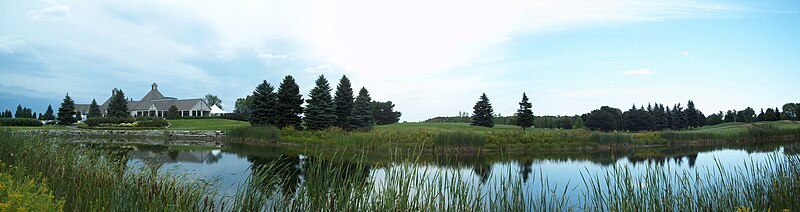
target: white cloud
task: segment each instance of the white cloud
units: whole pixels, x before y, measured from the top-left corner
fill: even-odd
[[[0,53],[9,55],[14,54],[14,51],[8,46],[1,44],[0,45]]]
[[[654,72],[648,69],[643,68],[639,69],[631,70],[623,72],[623,75],[650,75],[654,74]]]
[[[261,53],[257,55],[257,57],[263,60],[283,60],[290,59],[290,56],[285,54],[281,54],[265,53]]]
[[[72,15],[71,11],[71,7],[67,5],[54,5],[52,6],[37,10],[30,10],[27,14],[31,20],[38,21],[54,20],[63,17],[68,17]]]
[[[687,51],[683,51],[682,54],[684,56],[689,56],[689,52]]]
[[[328,64],[324,64],[322,65],[317,66],[313,67],[309,67],[302,70],[305,71],[305,72],[313,74],[323,74],[326,72],[334,70],[332,69],[334,68],[330,65]]]

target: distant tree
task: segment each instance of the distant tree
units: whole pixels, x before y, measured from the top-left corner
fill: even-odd
[[[775,110],[775,112],[777,120],[782,120],[784,119],[781,112],[780,111],[778,107],[776,107]]]
[[[113,92],[111,99],[110,99],[107,111],[107,116],[110,117],[125,118],[130,117],[130,111],[128,107],[128,101],[123,91],[121,90],[116,90],[116,92]]]
[[[575,121],[573,125],[573,129],[582,129],[586,126],[584,126],[583,118],[582,120],[581,116],[575,116]]]
[[[2,118],[13,118],[13,113],[9,110],[5,110],[2,114]]]
[[[95,99],[93,99],[89,107],[88,114],[87,116],[90,117],[98,117],[102,116],[102,114],[100,108]]]
[[[72,98],[71,98],[68,93],[63,100],[59,109],[58,110],[58,124],[61,125],[69,125],[75,122],[75,111],[74,102]]]
[[[351,126],[349,120],[353,119],[353,106],[354,102],[353,91],[351,84],[349,80],[345,75],[340,80],[336,90],[333,102],[334,112],[336,116],[336,121],[335,126],[339,127],[346,130],[350,130],[357,126]]]
[[[24,108],[20,105],[18,105],[14,114],[14,118],[24,118],[25,115],[23,115],[24,112]]]
[[[770,108],[768,108],[764,113],[763,117],[763,121],[776,121],[778,120],[778,116],[776,114],[774,109]],[[763,112],[763,109],[762,110]]]
[[[277,113],[276,108],[277,96],[274,92],[274,87],[268,83],[265,79],[261,84],[259,84],[252,94],[253,98],[253,104],[251,110],[250,124],[254,126],[271,125],[275,125],[276,115]]]
[[[177,119],[179,116],[179,110],[177,106],[175,105],[171,105],[173,106],[170,106],[166,115],[166,119]]]
[[[214,106],[215,105],[219,107],[221,109],[223,109],[222,104],[221,106],[222,101],[218,96],[210,94],[206,94],[204,98],[205,102],[210,106]]]
[[[701,111],[697,110],[697,114],[696,115],[699,123],[699,127],[706,126],[708,124],[707,121],[706,117]]]
[[[679,103],[673,107],[671,114],[672,116],[672,125],[671,129],[676,130],[680,130],[688,128],[689,125],[687,115]]]
[[[40,120],[45,120],[43,119],[44,117],[42,113],[38,113],[38,116],[35,117],[35,119]]]
[[[234,113],[239,114],[246,120],[250,120],[253,104],[253,100],[252,95],[249,95],[244,98],[240,98],[236,100]]]
[[[330,93],[331,89],[327,80],[324,75],[320,75],[318,79],[315,82],[316,86],[311,90],[309,96],[310,98],[306,100],[307,104],[304,113],[304,121],[308,130],[322,130],[334,126],[337,117],[334,113],[333,102]]]
[[[783,112],[782,116],[784,119],[793,120],[800,120],[800,103],[787,103],[782,106]]]
[[[718,113],[709,115],[707,118],[707,124],[710,125],[715,125],[720,124],[723,122],[723,118],[724,116],[722,111],[721,111]]]
[[[83,116],[80,111],[76,111],[75,120],[78,121],[82,121]]]
[[[623,125],[625,130],[634,131],[638,131],[647,130],[651,129],[650,122],[647,121],[649,120],[648,113],[643,109],[645,108],[637,109],[634,105],[631,109],[627,111],[622,114],[623,120]]]
[[[619,129],[619,120],[615,116],[610,110],[597,109],[592,111],[586,116],[585,125],[588,128],[593,130],[610,131]],[[607,107],[606,105],[602,107]]]
[[[372,101],[371,103],[373,115],[374,120],[377,125],[382,125],[398,123],[399,119],[402,114],[393,110],[395,106],[391,101],[384,102]]]
[[[54,110],[53,110],[51,105],[48,105],[48,107],[46,111],[43,116],[45,116],[41,119],[46,120],[55,120],[56,118],[54,114]]]
[[[764,121],[765,119],[764,114],[765,116],[765,113],[763,109],[764,108],[762,108],[759,114],[755,116],[755,121]]]
[[[698,115],[698,110],[696,110],[694,102],[690,99],[687,104],[687,108],[684,112],[687,122],[687,127],[690,128],[695,128],[700,126],[700,120],[699,122],[700,117]]]
[[[725,115],[723,121],[727,123],[728,122],[736,122],[736,111],[734,110],[728,110]]]
[[[372,108],[370,104],[372,101],[370,96],[367,90],[363,87],[359,90],[359,94],[356,98],[353,106],[352,117],[350,121],[350,126],[354,126],[354,129],[363,131],[367,131],[371,130],[375,123],[372,112]]]
[[[523,96],[521,101],[519,104],[519,108],[516,115],[517,117],[517,125],[521,127],[523,131],[524,130],[529,127],[533,126],[534,119],[533,113],[531,109],[532,105],[529,101],[528,97],[527,97],[526,93],[523,93]]]
[[[488,98],[484,92],[480,97],[480,99],[473,108],[472,124],[470,125],[477,126],[490,127],[490,128],[494,126],[493,118],[494,118],[493,110],[490,102]]]
[[[300,92],[299,87],[291,75],[287,75],[283,80],[278,89],[277,94],[277,101],[276,105],[277,111],[277,116],[276,125],[280,128],[291,126],[297,129],[301,129],[302,120],[300,116],[303,112],[303,108],[302,105],[304,101]]]
[[[755,119],[755,112],[752,108],[748,107],[747,108],[743,110],[738,112],[736,115],[736,120],[739,122],[750,123],[754,121]]]

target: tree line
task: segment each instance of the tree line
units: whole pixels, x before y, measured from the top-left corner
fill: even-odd
[[[638,106],[634,104],[629,110],[625,111],[605,105],[600,108],[579,116],[534,116],[531,109],[532,105],[524,92],[520,103],[519,108],[514,116],[506,117],[495,116],[489,99],[484,92],[474,106],[472,115],[468,117],[466,113],[459,112],[459,117],[438,117],[426,120],[425,122],[441,122],[470,123],[474,126],[493,127],[496,119],[505,124],[517,125],[524,130],[533,126],[541,128],[574,129],[584,128],[603,131],[634,131],[683,130],[710,125],[714,125],[726,122],[741,122],[748,123],[758,121],[800,120],[800,103],[787,103],[783,105],[783,112],[778,107],[763,109],[757,115],[752,108],[748,107],[743,110],[728,110],[727,113],[720,112],[707,116],[697,109],[693,101],[689,100],[684,108],[680,103],[672,105],[672,108],[659,103]]]
[[[363,87],[359,90],[358,95],[354,95],[354,91],[349,79],[345,76],[340,79],[333,97],[331,93],[332,89],[327,79],[321,74],[315,82],[315,87],[309,92],[309,99],[304,99],[295,80],[291,75],[287,75],[280,84],[277,90],[265,80],[254,89],[253,94],[236,100],[234,113],[238,114],[254,126],[260,126],[267,125],[282,128],[290,127],[296,129],[320,130],[335,127],[350,131],[355,130],[371,130],[375,124],[386,124],[397,123],[402,113],[393,111],[394,105],[391,101],[385,102],[373,101],[367,89]]]

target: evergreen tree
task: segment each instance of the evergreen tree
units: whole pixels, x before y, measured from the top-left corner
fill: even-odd
[[[575,116],[575,121],[573,125],[573,129],[581,129],[585,127],[583,122],[583,118],[582,120],[581,116]]]
[[[756,116],[755,121],[765,121],[765,113],[763,109],[764,108],[762,108],[759,114]]]
[[[274,92],[274,87],[268,83],[265,79],[262,83],[257,86],[253,93],[253,106],[251,114],[250,121],[251,125],[255,126],[270,125],[274,125],[275,123],[277,111],[276,110],[277,95]]]
[[[391,101],[383,102],[373,101],[371,103],[374,121],[375,121],[377,125],[381,125],[392,124],[399,122],[399,118],[402,114],[399,112],[393,111],[394,105]]]
[[[776,120],[783,120],[782,114],[779,109],[778,107],[775,108]]]
[[[353,119],[353,102],[354,104],[353,91],[349,79],[344,75],[340,80],[336,90],[333,102],[334,102],[334,113],[336,116],[336,121],[335,126],[339,127],[346,130],[350,130],[357,126],[350,125],[350,120]]]
[[[472,123],[471,125],[475,126],[494,127],[493,119],[494,117],[493,110],[488,98],[484,92],[478,101],[473,108],[474,110],[472,118]]]
[[[5,110],[2,114],[2,118],[12,118],[13,116],[12,112],[9,110]]]
[[[299,87],[291,75],[287,75],[283,80],[278,89],[277,94],[277,116],[276,125],[281,128],[292,126],[296,129],[300,129],[302,122],[300,115],[303,113],[303,109],[302,105],[304,101],[300,92]]]
[[[334,126],[337,117],[334,113],[333,108],[333,102],[330,94],[331,90],[327,80],[323,75],[321,75],[315,82],[316,86],[311,90],[309,95],[310,99],[306,100],[307,104],[304,115],[305,115],[304,119],[307,129],[312,130],[322,130]]]
[[[619,125],[616,119],[613,114],[607,110],[597,109],[592,111],[586,115],[585,126],[590,129],[593,130],[609,131],[616,130]]]
[[[351,121],[350,126],[355,126],[354,130],[355,129],[365,131],[371,130],[375,123],[373,117],[371,104],[372,100],[367,90],[363,87],[359,90],[359,94],[356,98],[353,106],[352,117]]]
[[[694,128],[699,127],[700,123],[698,113],[699,112],[695,109],[695,105],[692,100],[689,100],[687,104],[687,108],[684,112],[687,120],[687,127],[692,128]]]
[[[23,107],[20,105],[18,105],[14,114],[14,118],[22,118],[24,117],[23,113],[24,113]]]
[[[89,107],[87,117],[91,118],[92,117],[98,117],[102,116],[102,114],[100,108],[95,99],[93,99]]]
[[[75,122],[75,111],[74,102],[72,98],[67,94],[63,100],[59,109],[58,110],[58,124],[61,125],[69,125]]]
[[[48,105],[48,107],[44,115],[43,119],[46,120],[55,120],[54,110],[53,110],[51,105]]]
[[[109,117],[126,118],[130,117],[130,111],[128,107],[128,101],[125,96],[124,92],[121,90],[116,90],[113,94],[109,102],[107,112],[107,116]]]
[[[707,119],[706,117],[701,111],[697,110],[697,118],[699,122],[699,127],[706,126],[707,124]]]
[[[688,121],[687,116],[680,104],[674,105],[672,113],[673,130],[679,130],[686,129],[688,126]]]
[[[522,101],[519,104],[519,108],[517,111],[517,125],[521,127],[523,131],[524,130],[532,126],[534,121],[533,119],[534,117],[531,109],[532,105],[529,101],[528,96],[527,98],[526,93],[523,93]]]
[[[75,120],[78,121],[82,121],[82,118],[83,116],[80,111],[76,111]]]
[[[166,115],[166,119],[177,119],[179,116],[179,110],[176,105],[171,105],[173,106],[170,106]]]

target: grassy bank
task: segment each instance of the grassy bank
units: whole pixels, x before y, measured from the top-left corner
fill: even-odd
[[[246,184],[241,184],[232,196],[218,198],[216,187],[187,175],[151,172],[148,168],[126,167],[126,153],[124,149],[87,147],[61,142],[46,141],[38,138],[15,136],[0,130],[0,160],[20,171],[20,176],[38,176],[53,194],[56,206],[62,202],[66,211],[204,211],[213,210],[236,211],[262,211],[267,210],[290,211],[304,210],[317,211],[407,211],[430,210],[479,211],[535,211],[602,210],[620,211],[663,210],[667,211],[732,210],[739,208],[780,210],[800,207],[800,157],[796,156],[775,155],[767,161],[746,163],[736,168],[706,167],[706,172],[680,172],[651,165],[641,176],[631,175],[627,167],[618,167],[606,173],[583,173],[584,181],[575,185],[550,185],[543,173],[535,173],[532,182],[538,182],[541,189],[525,186],[520,177],[509,177],[513,171],[510,167],[507,174],[490,175],[500,181],[488,187],[474,186],[472,177],[439,169],[435,171],[416,167],[418,157],[399,158],[405,163],[387,164],[384,174],[371,177],[369,163],[364,163],[364,155],[339,155],[350,160],[323,160],[308,158],[302,163],[303,181],[290,181],[298,173],[291,171],[280,158],[256,167]],[[577,202],[570,202],[571,196],[568,192],[576,186],[583,186],[585,190]]]
[[[475,127],[467,124],[449,123],[420,123],[379,126],[374,130],[367,132],[350,132],[334,129],[319,131],[278,130],[270,127],[243,127],[230,129],[225,139],[229,142],[299,146],[314,146],[347,147],[374,149],[392,149],[396,147],[423,147],[429,150],[444,150],[452,148],[515,149],[597,149],[654,145],[707,145],[723,143],[741,143],[793,139],[800,137],[800,123],[784,121],[748,124],[732,123],[683,131],[641,132],[637,133],[617,132],[601,132],[582,130],[564,130],[534,129],[523,131],[511,126],[500,125],[494,128]]]

